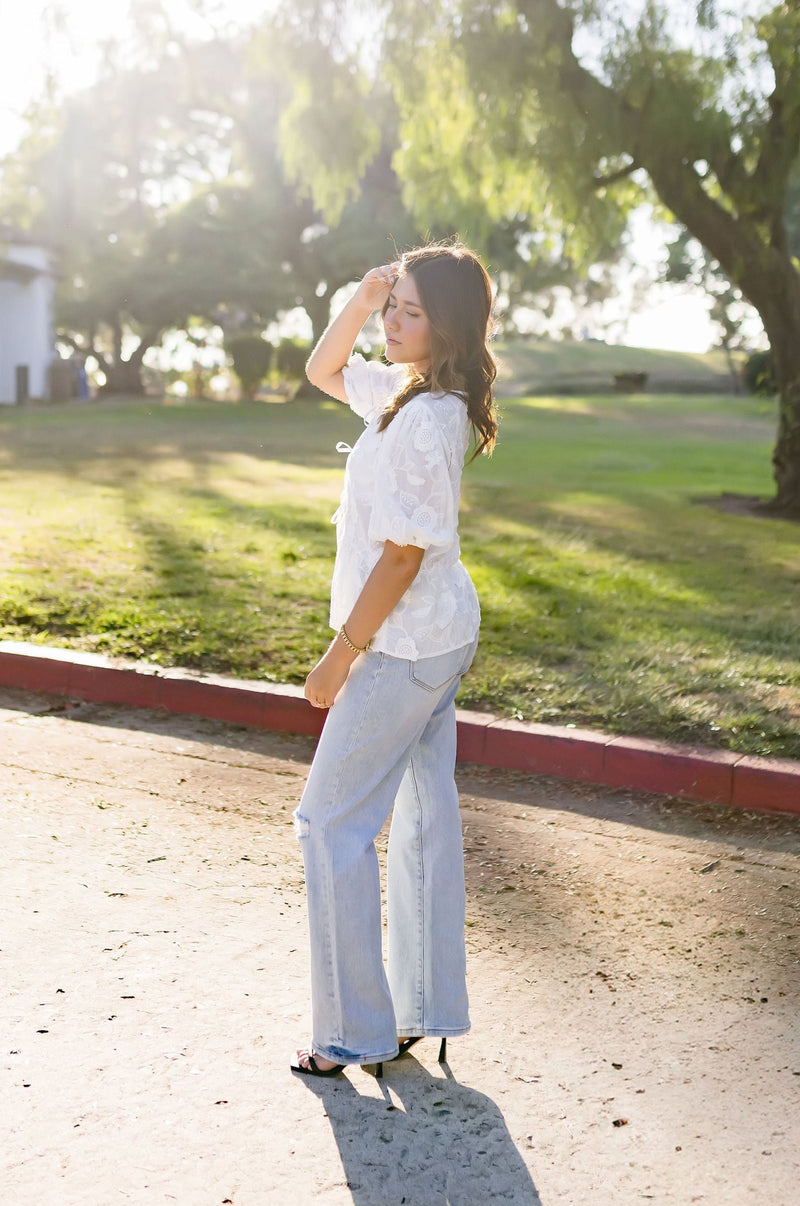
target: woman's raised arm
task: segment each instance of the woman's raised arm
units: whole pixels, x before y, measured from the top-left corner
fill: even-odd
[[[306,365],[306,374],[310,382],[322,391],[343,402],[347,401],[342,371],[349,359],[358,334],[373,311],[382,308],[397,277],[399,264],[393,263],[372,269],[365,275],[353,297],[328,327],[314,349]]]

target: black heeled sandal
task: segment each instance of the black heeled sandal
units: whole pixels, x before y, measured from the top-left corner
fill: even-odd
[[[290,1070],[300,1074],[326,1078],[330,1078],[339,1075],[344,1069],[345,1065],[339,1064],[335,1064],[332,1068],[323,1070],[319,1068],[313,1055],[309,1052],[309,1062],[307,1066],[297,1065],[290,1065]],[[375,1070],[374,1074],[376,1079],[383,1079],[383,1062],[380,1062],[375,1065]]]
[[[414,1045],[426,1036],[416,1036],[404,1040],[399,1046],[397,1059],[405,1053]],[[446,1062],[446,1050],[447,1038],[445,1035],[441,1040],[440,1048],[438,1058],[440,1064]]]
[[[297,1065],[290,1065],[290,1071],[305,1075],[327,1078],[333,1077],[339,1075],[343,1070],[345,1065],[339,1064],[335,1064],[332,1068],[323,1070],[317,1065],[313,1054],[309,1053],[307,1066]]]

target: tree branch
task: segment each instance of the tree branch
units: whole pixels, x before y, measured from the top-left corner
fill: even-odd
[[[116,314],[110,324],[112,333],[113,361],[118,364],[122,362],[122,345],[123,337],[122,322],[119,316]]]
[[[130,356],[126,363],[133,365],[141,365],[144,356],[148,350],[158,342],[162,333],[162,328],[150,328],[141,337],[140,342]]]
[[[110,371],[111,363],[108,358],[103,352],[98,349],[96,344],[97,338],[97,333],[96,324],[93,324],[89,334],[89,345],[91,353],[97,361],[100,367],[107,376]]]
[[[764,182],[761,189],[763,195],[765,185],[773,197],[783,198],[788,179],[797,160],[800,143],[800,89],[797,84],[800,73],[800,56],[796,45],[792,46],[785,29],[778,28],[765,40],[775,77],[775,87],[769,98],[770,113],[764,129],[757,166],[753,174],[754,178]],[[787,53],[791,53],[790,62],[786,61]]]
[[[641,165],[634,160],[628,165],[610,174],[601,176],[592,176],[591,185],[593,189],[598,189],[613,185],[619,181],[628,177],[635,171],[639,169]]]
[[[90,356],[96,359],[102,370],[107,372],[109,368],[109,362],[105,354],[98,350],[95,345],[95,332],[91,330],[82,343],[76,336],[59,329],[57,333],[57,340],[66,344],[83,357]]]
[[[643,161],[639,151],[640,144],[647,142],[646,132],[642,130],[643,113],[629,102],[624,95],[603,82],[579,61],[573,49],[575,15],[560,6],[557,0],[516,0],[517,9],[525,18],[530,30],[535,30],[535,52],[538,59],[543,43],[557,51],[552,60],[558,80],[560,94],[571,98],[579,116],[591,126],[593,115],[602,113],[605,119],[604,126],[610,154],[630,155],[635,166],[641,166]],[[600,179],[599,187],[606,182]],[[632,166],[625,176],[634,170]]]
[[[67,344],[73,351],[82,355],[91,354],[91,343],[87,346],[82,345],[75,336],[62,332],[57,332],[57,341]]]

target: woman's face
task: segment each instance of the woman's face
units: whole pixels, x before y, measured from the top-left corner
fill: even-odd
[[[429,365],[431,354],[430,325],[428,318],[421,304],[418,292],[412,274],[398,277],[390,293],[383,319],[386,342],[385,355],[387,360],[397,364],[413,364],[419,372],[424,373]]]

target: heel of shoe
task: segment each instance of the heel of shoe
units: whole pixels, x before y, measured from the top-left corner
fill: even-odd
[[[447,1040],[446,1036],[442,1038],[439,1051],[438,1060],[440,1064],[446,1062],[446,1050]]]

